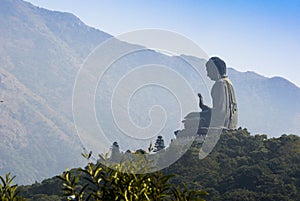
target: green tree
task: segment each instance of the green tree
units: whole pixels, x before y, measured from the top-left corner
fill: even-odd
[[[4,179],[1,175],[0,178],[1,182],[0,183],[0,195],[1,201],[21,201],[26,200],[18,195],[18,185],[16,184],[13,185],[13,181],[15,177],[14,175],[11,179],[10,174],[11,173],[7,173]]]
[[[174,200],[179,201],[183,200],[187,201],[192,200],[204,200],[202,197],[209,194],[207,192],[200,190],[189,190],[186,185],[176,186],[170,182],[170,178],[174,175],[165,175],[160,171],[147,174],[140,174],[130,173],[138,168],[150,165],[141,160],[135,163],[129,160],[127,160],[120,164],[115,164],[113,169],[104,164],[99,163],[95,164],[89,162],[86,168],[80,168],[72,171],[66,170],[59,178],[64,181],[63,186],[64,194],[68,200],[76,200],[80,201],[87,200],[95,200],[99,201],[104,200],[120,200],[131,201],[135,200],[140,201],[148,201],[153,200],[157,201]]]
[[[164,141],[162,136],[158,136],[155,143],[154,147],[154,149],[155,147],[154,152],[157,152],[165,148]]]

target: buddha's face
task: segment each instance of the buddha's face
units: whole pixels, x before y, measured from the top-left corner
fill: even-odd
[[[209,62],[206,64],[206,67],[207,75],[210,79],[215,81],[219,79],[220,77],[219,73],[216,67],[213,63]]]

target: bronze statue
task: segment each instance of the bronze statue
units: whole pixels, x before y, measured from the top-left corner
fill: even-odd
[[[214,133],[218,133],[219,129],[235,129],[237,125],[237,105],[234,91],[233,86],[226,74],[226,65],[224,61],[217,57],[213,57],[208,60],[206,64],[207,76],[215,82],[211,90],[212,103],[212,107],[205,105],[201,93],[198,94],[199,100],[199,106],[202,111],[200,112],[192,112],[187,115],[182,122],[184,123],[184,130],[179,130],[174,132],[177,138],[183,137],[188,137],[195,136],[196,132],[199,136],[203,136],[205,137],[208,133],[208,129],[211,130],[210,134]]]
[[[200,120],[199,129],[207,127],[216,127],[230,129],[235,129],[237,125],[237,105],[234,91],[233,86],[226,74],[226,65],[224,61],[217,57],[211,57],[206,64],[207,75],[211,80],[215,81],[211,91],[211,95],[213,103],[211,108],[204,104],[202,96],[200,93],[198,94],[199,100],[199,106],[203,112],[200,112]]]

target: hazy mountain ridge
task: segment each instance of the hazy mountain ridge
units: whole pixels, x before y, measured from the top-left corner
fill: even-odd
[[[65,13],[38,8],[26,2],[18,0],[0,0],[0,54],[1,78],[1,98],[5,101],[1,106],[1,141],[0,152],[1,156],[0,171],[1,175],[9,171],[19,175],[18,181],[27,183],[47,177],[70,166],[79,164],[68,159],[81,153],[80,144],[72,121],[71,104],[72,89],[77,71],[84,60],[91,50],[110,35],[85,25],[76,17],[69,13]],[[16,169],[12,167],[20,167]]]
[[[31,90],[41,96],[52,106],[64,112],[64,115],[70,116],[69,112],[71,109],[68,104],[72,93],[72,89],[77,71],[87,55],[102,41],[111,36],[110,35],[85,25],[76,17],[72,14],[53,11],[35,7],[28,3],[18,0],[9,1],[7,0],[1,0],[1,7],[6,10],[0,13],[0,29],[2,34],[0,36],[0,52],[1,56],[0,60],[0,64]],[[56,97],[68,97],[58,101]],[[68,103],[62,103],[65,99]]]
[[[0,104],[1,114],[0,133],[1,137],[0,150],[0,175],[12,171],[16,164],[21,168],[14,172],[21,183],[33,182],[60,172],[69,164],[73,164],[74,160],[69,161],[67,157],[80,157],[74,145],[79,145],[72,119],[72,91],[77,72],[87,55],[100,43],[111,36],[108,34],[87,26],[72,14],[42,9],[20,0],[0,0],[0,63],[1,71],[0,96],[5,102]],[[300,89],[283,78],[267,78],[252,72],[243,73],[230,69],[229,76],[234,84],[238,101],[240,125],[248,128],[253,133],[262,132],[272,136],[287,132],[299,134],[300,111],[299,107]],[[134,65],[151,61],[155,58],[159,58],[159,63],[178,68],[182,68],[180,72],[185,73],[196,87],[200,81],[184,71],[183,62],[177,57],[171,57],[153,52],[146,57],[140,58],[132,63],[127,63],[126,66]],[[189,61],[196,65],[203,65],[204,59],[188,57]],[[284,115],[285,125],[279,115]],[[210,95],[206,94],[205,99]],[[203,70],[203,75],[207,74]],[[39,171],[43,170],[43,174]]]
[[[69,166],[78,165],[79,161],[72,161],[69,157],[80,153],[80,149],[77,147],[78,143],[73,135],[75,132],[72,123],[63,117],[54,110],[50,108],[44,100],[36,94],[33,93],[21,83],[12,75],[0,68],[0,74],[2,78],[0,86],[2,102],[0,108],[1,117],[0,122],[0,127],[1,139],[0,144],[1,162],[0,168],[1,174],[5,172],[11,172],[20,176],[19,181],[24,182],[32,182],[48,176],[57,172],[54,170],[64,170],[63,166]],[[44,172],[43,175],[39,173]]]
[[[267,78],[252,72],[239,72],[230,68],[228,74],[234,85],[236,91],[236,95],[239,108],[239,125],[246,127],[253,133],[265,133],[274,136],[279,136],[284,133],[288,134],[292,133],[299,134],[300,128],[299,119],[300,121],[300,88],[282,77]]]

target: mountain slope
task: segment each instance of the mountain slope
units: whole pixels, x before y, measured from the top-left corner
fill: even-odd
[[[76,137],[74,127],[70,121],[59,114],[48,106],[44,99],[33,93],[21,83],[12,75],[0,68],[0,75],[2,78],[0,85],[0,94],[3,101],[0,106],[0,112],[1,116],[0,123],[0,133],[1,137],[0,146],[1,159],[0,164],[0,169],[1,175],[5,172],[11,172],[19,177],[18,182],[23,183],[33,182],[57,173],[58,170],[64,170],[63,167],[72,166],[80,164],[80,160],[72,161],[70,157],[80,154],[80,149],[79,142]]]
[[[293,133],[298,135],[300,131],[300,88],[299,88],[284,78],[279,77],[267,78],[252,72],[239,72],[230,68],[228,74],[234,85],[239,109],[239,125],[247,127],[253,133],[267,133],[272,136],[279,136],[284,133],[289,134]]]
[[[1,10],[0,15],[0,30],[2,34],[0,36],[0,63],[2,67],[14,75],[19,80],[31,90],[41,96],[52,106],[62,111],[69,117],[71,109],[69,104],[71,100],[72,89],[77,71],[87,55],[96,46],[102,41],[110,37],[110,35],[84,25],[78,18],[71,14],[42,9],[20,0],[0,0],[0,6]]]
[[[0,146],[0,175],[10,171],[18,176],[18,183],[31,183],[59,172],[67,167],[80,164],[80,163],[68,159],[81,153],[81,146],[72,121],[71,104],[72,89],[77,71],[84,59],[91,50],[102,41],[111,36],[110,35],[85,25],[76,17],[71,14],[42,9],[20,0],[0,0],[0,50],[1,84],[0,90],[1,98],[5,101],[0,106],[1,113]]]

